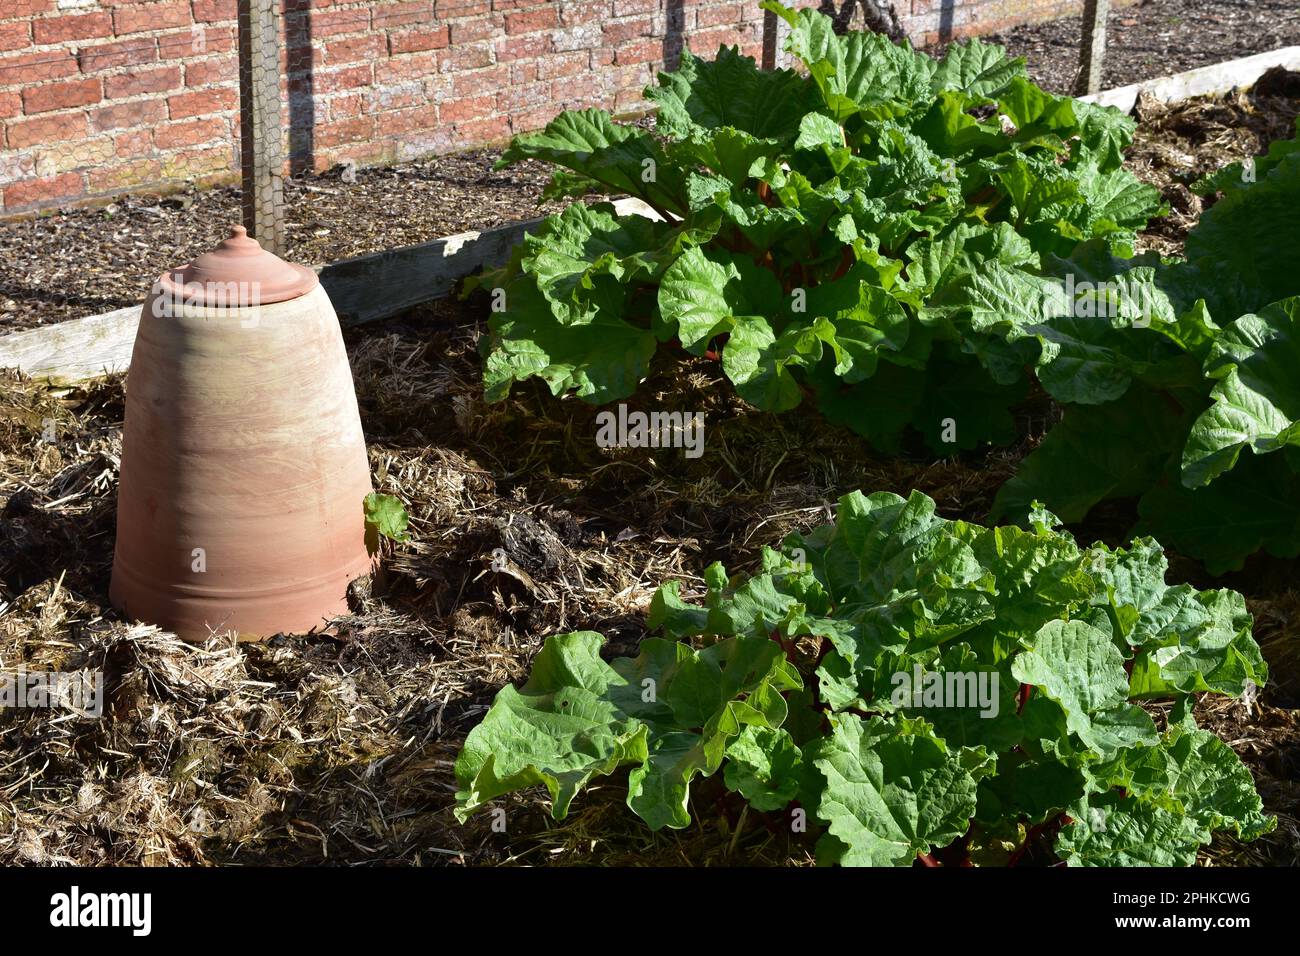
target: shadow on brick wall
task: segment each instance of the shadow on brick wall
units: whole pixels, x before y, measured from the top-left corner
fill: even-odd
[[[940,42],[949,42],[953,37],[953,23],[956,0],[941,0],[940,17],[937,31]]]
[[[290,173],[294,176],[313,172],[315,113],[312,42],[312,0],[283,0],[283,14],[288,82],[288,124]]]
[[[665,7],[665,31],[662,48],[665,71],[671,71],[678,67],[684,43],[685,23],[684,0],[667,0]]]

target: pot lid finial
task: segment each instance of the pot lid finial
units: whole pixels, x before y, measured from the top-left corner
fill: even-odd
[[[185,303],[198,306],[245,307],[286,301],[310,292],[319,283],[316,275],[310,268],[287,262],[262,247],[241,224],[235,224],[230,231],[230,235],[209,252],[203,253],[184,266],[164,274],[159,282],[171,295],[183,297]]]

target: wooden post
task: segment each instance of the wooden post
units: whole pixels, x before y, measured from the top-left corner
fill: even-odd
[[[788,56],[783,48],[790,29],[789,24],[781,17],[770,11],[764,11],[761,67],[765,70],[774,70],[787,64]]]
[[[1089,95],[1101,92],[1106,39],[1106,24],[1111,0],[1084,0],[1083,25],[1079,71],[1075,85],[1075,95]]]
[[[239,67],[241,128],[240,133],[243,225],[265,249],[282,256],[287,246],[283,191],[284,147],[281,120],[279,29],[276,0],[238,0]]]

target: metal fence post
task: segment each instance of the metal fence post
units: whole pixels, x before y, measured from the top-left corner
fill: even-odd
[[[266,249],[278,255],[285,254],[287,243],[284,209],[283,184],[284,149],[281,119],[279,31],[276,0],[238,0],[240,107],[240,137],[243,223],[248,232]]]

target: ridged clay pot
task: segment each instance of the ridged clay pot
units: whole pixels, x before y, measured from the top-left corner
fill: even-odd
[[[372,487],[353,383],[337,317],[314,273],[269,254],[237,226],[219,248],[160,278],[144,307],[129,371],[111,600],[126,615],[198,641],[215,631],[235,631],[242,640],[309,631],[347,610],[348,583],[370,571],[362,502]]]

